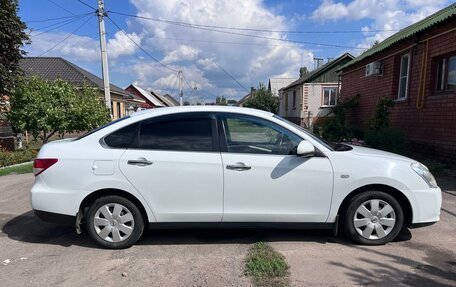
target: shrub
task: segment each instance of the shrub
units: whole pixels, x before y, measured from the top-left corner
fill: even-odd
[[[358,102],[359,96],[354,97],[338,101],[337,106],[333,107],[331,111],[333,115],[327,122],[323,124],[320,130],[322,137],[332,142],[340,142],[346,139],[355,137],[354,130],[346,125],[346,113],[351,109],[356,106]]]
[[[0,150],[0,167],[7,166],[20,163],[31,161],[36,157],[38,151],[34,150],[27,149],[25,150],[21,150],[12,152]]]
[[[404,136],[402,132],[393,128],[385,127],[379,129],[371,130],[366,133],[365,141],[370,147],[387,151],[395,153],[404,153],[405,140]]]

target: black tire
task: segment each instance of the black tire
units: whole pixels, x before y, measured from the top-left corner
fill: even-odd
[[[395,198],[389,194],[381,191],[367,191],[354,196],[350,199],[346,210],[343,217],[343,227],[346,234],[349,238],[356,243],[364,245],[382,245],[394,240],[400,232],[403,226],[404,218],[403,209]],[[394,217],[395,221],[394,226],[390,227],[381,225],[381,229],[384,230],[390,228],[388,233],[383,238],[380,232],[377,235],[378,224],[382,221],[379,221],[380,216],[371,219],[367,225],[374,226],[373,228],[372,235],[367,238],[358,233],[358,231],[362,233],[365,231],[361,228],[367,229],[367,226],[362,226],[357,229],[354,222],[356,215],[358,220],[362,219],[366,219],[356,211],[364,204],[370,205],[371,200],[379,200],[381,206],[384,203],[388,204],[394,212],[387,216]],[[390,220],[390,217],[385,219]],[[370,238],[372,237],[378,237],[376,238]]]
[[[120,196],[111,195],[98,198],[91,205],[86,216],[86,228],[88,233],[92,240],[102,247],[112,249],[121,249],[130,247],[138,241],[142,234],[144,229],[144,219],[138,207],[130,201]],[[127,210],[123,209],[122,212],[129,211],[133,217],[133,221],[128,222],[133,230],[128,236],[125,233],[126,239],[119,242],[111,242],[100,237],[96,230],[94,222],[96,214],[100,208],[106,205],[110,205],[113,204],[117,204],[126,208]]]

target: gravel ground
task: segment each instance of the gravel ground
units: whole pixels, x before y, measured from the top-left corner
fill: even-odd
[[[7,286],[205,286],[250,286],[250,280],[243,275],[243,261],[251,244],[260,240],[269,242],[275,249],[284,254],[291,267],[291,281],[293,286],[339,286],[370,285],[389,286],[393,285],[434,286],[456,286],[456,177],[440,178],[439,182],[445,189],[441,220],[438,224],[422,229],[404,230],[396,241],[384,246],[370,247],[356,246],[342,238],[335,238],[328,231],[274,230],[185,230],[149,231],[138,244],[129,249],[117,251],[97,249],[86,235],[76,235],[72,228],[45,223],[36,218],[30,210],[28,194],[33,182],[33,174],[0,176],[0,263],[0,286]]]

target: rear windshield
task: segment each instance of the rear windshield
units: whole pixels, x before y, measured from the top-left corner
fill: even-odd
[[[121,118],[120,118],[110,122],[104,125],[94,129],[93,130],[86,133],[76,138],[75,141],[79,140],[83,138],[101,130],[114,124],[122,121],[126,119],[130,118],[130,116],[126,116]]]

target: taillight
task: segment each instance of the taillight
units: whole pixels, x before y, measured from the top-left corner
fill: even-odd
[[[33,167],[34,171],[34,175],[37,176],[53,165],[58,162],[58,159],[52,158],[42,158],[40,159],[36,159],[35,158]]]

